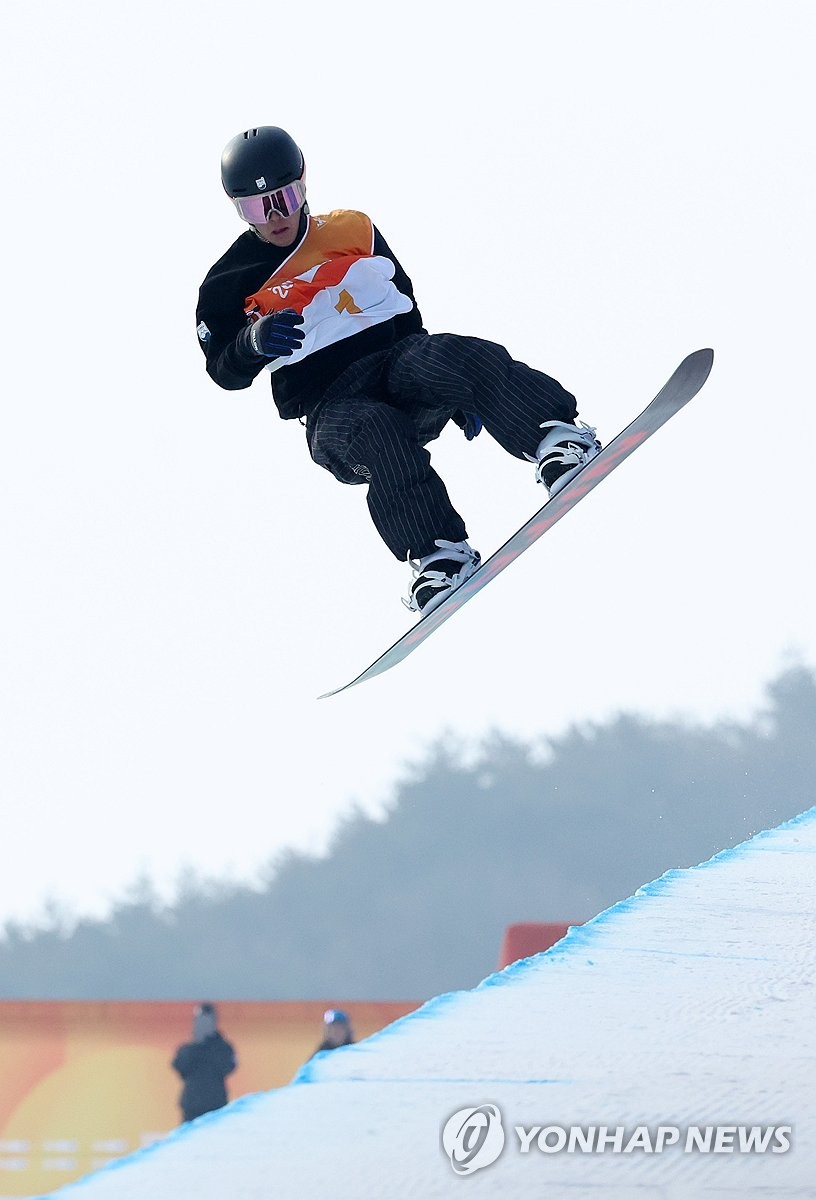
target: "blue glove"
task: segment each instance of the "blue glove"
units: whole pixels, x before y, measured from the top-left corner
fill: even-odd
[[[453,415],[453,420],[463,431],[467,440],[472,441],[481,431],[483,427],[483,423],[477,414],[461,410],[457,410]]]
[[[268,314],[252,324],[249,329],[249,340],[253,351],[257,354],[272,359],[291,356],[294,351],[300,348],[305,336],[304,331],[297,327],[303,325],[303,317],[292,308]]]

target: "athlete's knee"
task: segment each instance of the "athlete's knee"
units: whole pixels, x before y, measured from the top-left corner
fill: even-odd
[[[386,404],[381,404],[361,415],[348,446],[348,458],[363,459],[367,456],[377,458],[388,457],[401,446],[416,440],[412,422],[407,415]]]

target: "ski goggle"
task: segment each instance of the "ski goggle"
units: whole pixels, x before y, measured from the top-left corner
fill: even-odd
[[[306,188],[303,179],[298,179],[274,191],[246,197],[232,197],[233,202],[241,218],[251,225],[262,225],[269,221],[273,214],[283,218],[292,216],[303,206],[306,195]]]

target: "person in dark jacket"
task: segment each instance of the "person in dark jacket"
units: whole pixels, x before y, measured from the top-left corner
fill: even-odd
[[[316,1054],[322,1051],[335,1049],[347,1045],[354,1044],[355,1040],[349,1015],[342,1010],[334,1009],[327,1009],[323,1016],[324,1036],[320,1044],[314,1052]]]
[[[225,1080],[236,1068],[237,1062],[233,1046],[218,1032],[215,1005],[205,1003],[196,1007],[193,1020],[192,1041],[181,1045],[176,1052],[172,1065],[184,1082],[179,1102],[184,1122],[191,1121],[206,1113],[223,1107],[228,1101]]]
[[[406,605],[415,612],[429,613],[479,567],[480,558],[425,448],[452,419],[471,441],[484,427],[510,455],[535,463],[535,477],[554,495],[601,449],[593,428],[577,422],[576,400],[556,380],[511,358],[505,347],[479,338],[425,331],[409,277],[372,220],[365,213],[342,209],[312,216],[307,205],[304,155],[290,135],[276,126],[263,126],[244,131],[229,142],[221,158],[222,185],[248,228],[210,269],[201,285],[196,316],[197,332],[209,375],[222,389],[247,389],[265,367],[270,373],[273,397],[282,418],[304,420],[310,456],[343,483],[367,485],[367,506],[379,534],[395,556],[410,563],[414,573]],[[507,302],[506,270],[496,246],[486,247],[485,309]],[[506,219],[517,212],[511,181],[498,179],[496,188],[480,199],[486,211]],[[439,208],[439,180],[419,177],[406,181],[418,213]],[[450,260],[439,265],[449,276],[455,268],[455,226]]]

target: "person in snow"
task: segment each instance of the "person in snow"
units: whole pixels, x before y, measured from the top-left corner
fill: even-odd
[[[184,1122],[191,1121],[206,1113],[220,1108],[227,1104],[226,1077],[236,1069],[237,1063],[233,1046],[218,1032],[215,1005],[206,1003],[197,1006],[194,1011],[192,1041],[181,1045],[176,1053],[171,1065],[184,1081],[179,1102]]]
[[[266,125],[241,132],[226,145],[221,160],[222,185],[248,227],[208,272],[198,294],[197,331],[209,375],[225,390],[246,389],[264,368],[270,373],[273,396],[281,418],[302,420],[311,457],[344,484],[366,485],[369,512],[382,539],[396,557],[411,564],[413,574],[406,605],[426,615],[479,567],[480,555],[468,544],[466,527],[432,465],[426,447],[452,419],[471,441],[483,427],[514,457],[535,462],[535,477],[554,495],[601,449],[593,428],[578,422],[575,398],[554,379],[513,359],[504,347],[476,337],[426,332],[408,275],[372,220],[362,212],[341,209],[313,216],[306,202],[305,157],[288,132]],[[417,207],[438,202],[434,180],[413,180]]]

